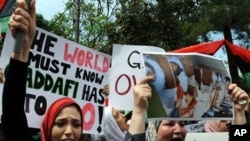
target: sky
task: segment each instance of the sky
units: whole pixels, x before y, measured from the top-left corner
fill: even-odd
[[[42,14],[45,19],[48,20],[49,20],[55,15],[59,12],[64,12],[65,6],[64,2],[65,3],[67,0],[36,0],[36,13],[41,14]]]

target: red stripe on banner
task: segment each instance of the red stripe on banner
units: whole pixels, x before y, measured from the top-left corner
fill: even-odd
[[[7,0],[0,0],[1,1],[0,4],[0,11],[1,11],[6,3]]]
[[[17,6],[16,5],[16,0],[0,0],[0,4],[1,2],[0,6],[1,10],[0,8],[0,17],[5,17],[11,15],[11,14],[13,11],[13,7]]]
[[[215,41],[211,42],[203,43],[196,45],[194,45],[186,47],[176,50],[171,51],[171,52],[178,53],[193,52],[201,53],[210,55],[214,55],[223,44],[224,46],[225,40],[218,40],[220,41]]]
[[[231,53],[235,56],[239,57],[240,58],[245,62],[249,64],[250,64],[250,50],[247,49],[237,45],[235,45],[227,41],[226,40],[226,44],[231,51]]]

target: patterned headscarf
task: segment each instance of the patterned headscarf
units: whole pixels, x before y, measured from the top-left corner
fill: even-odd
[[[79,110],[81,115],[81,119],[83,122],[83,116],[81,110],[81,109],[77,103],[72,99],[68,97],[64,97],[57,100],[53,103],[52,104],[47,111],[44,117],[41,127],[41,141],[49,141],[51,136],[51,130],[55,120],[60,111],[64,108],[72,105],[76,106],[77,110]]]
[[[146,141],[155,141],[159,140],[157,138],[157,133],[159,128],[162,121],[163,120],[149,120],[148,122],[148,126],[146,132]],[[185,126],[187,123],[187,121],[181,121],[184,122]]]
[[[161,122],[161,121],[154,120],[154,121],[149,120],[148,123],[147,129],[146,132],[146,141],[156,141],[157,139],[157,131]]]

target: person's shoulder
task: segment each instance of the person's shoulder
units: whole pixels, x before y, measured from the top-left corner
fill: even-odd
[[[99,141],[106,141],[106,139],[104,135],[100,135],[99,137]]]
[[[146,133],[134,134],[132,135],[131,133],[127,132],[125,138],[125,140],[123,141],[146,141],[145,134]]]

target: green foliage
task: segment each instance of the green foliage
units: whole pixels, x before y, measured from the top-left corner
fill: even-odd
[[[166,50],[171,50],[180,43],[181,37],[180,39],[181,33],[179,30],[180,24],[179,20],[175,17],[171,11],[172,5],[168,5],[166,2],[159,4],[149,1],[126,1],[120,0],[121,9],[117,10],[116,17],[116,21],[109,27],[108,31],[109,42],[112,43],[127,44],[146,45],[150,45],[162,47]]]
[[[236,0],[238,1],[232,0],[200,0],[196,11],[194,11],[194,15],[198,17],[196,21],[194,21],[194,24],[196,24],[200,30],[198,35],[203,35],[204,39],[206,38],[205,33],[212,30],[224,31],[226,26],[227,27],[237,29],[240,31],[245,31],[249,33],[249,17],[250,11],[249,7],[250,5],[250,1],[248,0]],[[193,26],[194,29],[197,26]]]
[[[45,20],[43,16],[44,15],[38,14],[36,14],[36,22],[37,20],[36,24],[38,28],[39,27],[46,30],[50,30],[49,23],[49,21]]]
[[[250,5],[248,0],[239,0],[235,1],[231,0],[153,0],[104,0],[100,1],[84,0],[69,0],[66,4],[65,12],[55,15],[46,28],[62,37],[75,41],[76,39],[76,23],[79,19],[79,43],[92,48],[111,54],[113,44],[126,44],[149,45],[158,46],[163,48],[168,51],[191,45],[198,43],[197,38],[200,37],[205,41],[209,40],[205,33],[212,30],[224,31],[226,27],[232,27],[240,31],[244,30],[244,31],[249,32],[249,21],[250,13],[249,9]],[[78,8],[80,8],[80,17],[77,19]],[[236,38],[243,38],[243,35]]]

